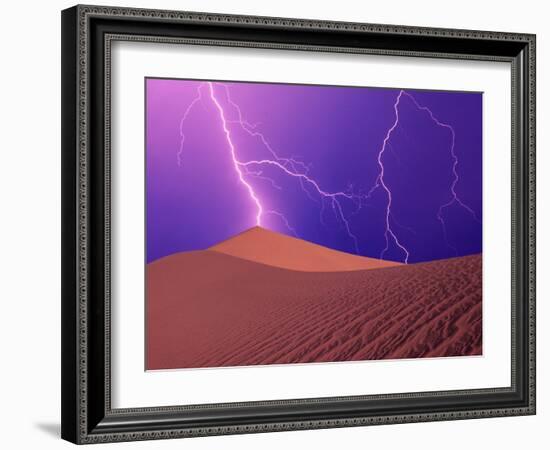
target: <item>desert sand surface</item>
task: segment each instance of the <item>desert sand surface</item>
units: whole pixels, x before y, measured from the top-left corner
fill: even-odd
[[[481,254],[425,263],[371,269],[319,273],[284,269],[211,250],[175,254],[147,265],[147,312],[146,369],[189,368],[410,358],[480,355],[482,347],[482,307]]]
[[[209,250],[272,266],[293,270],[311,272],[334,272],[360,270],[397,266],[401,263],[359,256],[331,249],[303,240],[291,237],[259,227],[254,227],[212,247]]]

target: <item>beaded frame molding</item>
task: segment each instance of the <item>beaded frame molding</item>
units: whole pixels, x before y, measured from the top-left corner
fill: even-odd
[[[77,444],[338,427],[535,414],[535,35],[523,34],[245,16],[78,5],[62,12],[62,437]],[[125,409],[111,408],[110,297],[110,87],[111,43],[118,40],[147,42],[295,50],[510,62],[511,66],[512,226],[512,295],[511,386],[498,388],[235,403]]]

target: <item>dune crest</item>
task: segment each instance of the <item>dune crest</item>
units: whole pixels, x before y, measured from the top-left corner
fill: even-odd
[[[254,227],[248,230],[209,248],[208,250],[275,267],[304,272],[340,272],[384,268],[402,265],[400,263],[355,255],[335,250],[296,238],[288,236],[259,227]]]

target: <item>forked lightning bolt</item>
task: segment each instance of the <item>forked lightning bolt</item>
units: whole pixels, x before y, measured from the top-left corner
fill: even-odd
[[[454,204],[458,205],[471,214],[474,219],[479,222],[479,220],[473,210],[461,200],[456,191],[456,186],[459,180],[457,168],[459,162],[455,150],[455,138],[456,134],[454,128],[450,125],[439,121],[428,107],[420,105],[413,95],[403,90],[400,90],[393,105],[395,115],[395,119],[392,125],[388,130],[383,141],[382,147],[378,153],[377,159],[380,170],[374,185],[367,194],[369,198],[377,188],[381,188],[385,191],[387,198],[385,213],[385,236],[386,244],[379,257],[383,258],[384,254],[389,250],[390,240],[404,253],[404,262],[408,263],[410,253],[406,247],[401,243],[392,227],[392,214],[391,210],[392,204],[392,194],[384,179],[385,169],[382,158],[385,151],[390,146],[389,142],[393,133],[399,125],[399,107],[402,99],[405,95],[410,100],[419,111],[427,113],[430,119],[438,126],[448,130],[451,136],[450,154],[453,162],[452,166],[453,178],[450,187],[450,200],[440,206],[437,215],[437,219],[441,224],[446,244],[458,254],[457,249],[448,242],[446,225],[443,216],[443,211]]]
[[[446,224],[443,216],[444,210],[455,204],[467,211],[475,220],[479,221],[474,211],[457,195],[456,188],[459,178],[457,169],[459,161],[455,151],[455,129],[450,125],[439,121],[428,107],[420,105],[413,95],[400,89],[393,105],[395,117],[393,122],[386,133],[376,159],[379,171],[374,184],[366,195],[358,195],[350,191],[328,192],[322,188],[319,182],[309,175],[309,166],[297,159],[279,156],[264,135],[256,129],[258,124],[252,124],[245,120],[239,105],[232,100],[227,85],[219,83],[205,82],[198,86],[197,95],[184,112],[180,125],[180,146],[177,153],[177,163],[181,166],[185,143],[184,125],[193,107],[204,101],[204,97],[208,98],[217,111],[234,169],[239,181],[246,190],[255,209],[255,224],[261,226],[263,217],[270,214],[278,217],[289,231],[297,237],[297,232],[291,225],[285,215],[278,211],[265,209],[253,185],[247,179],[251,177],[267,180],[277,189],[282,189],[273,179],[264,174],[264,169],[273,168],[283,175],[299,182],[302,190],[310,199],[317,201],[313,194],[321,200],[320,221],[324,212],[324,201],[328,199],[336,217],[340,220],[354,246],[355,250],[359,255],[359,244],[357,236],[352,232],[349,220],[345,213],[341,201],[346,200],[353,202],[361,208],[362,201],[370,198],[377,189],[382,188],[386,197],[384,212],[385,232],[385,245],[379,257],[384,258],[392,242],[403,254],[403,263],[409,263],[410,252],[399,238],[392,224],[412,231],[397,222],[393,216],[392,209],[393,200],[392,192],[385,179],[386,171],[383,160],[386,150],[393,151],[390,141],[394,132],[400,125],[399,107],[404,97],[408,98],[419,111],[426,113],[434,124],[449,131],[451,138],[450,152],[452,161],[453,178],[450,185],[450,199],[440,206],[436,218],[441,224],[446,244],[457,253],[457,249],[448,242]],[[251,137],[258,139],[269,153],[269,158],[241,160],[232,137],[231,126],[235,125]],[[225,101],[236,113],[236,118],[228,116],[215,88],[223,88]],[[203,95],[204,88],[208,93]]]
[[[437,214],[437,218],[441,224],[446,243],[458,256],[458,252],[456,248],[448,242],[447,231],[446,225],[443,216],[443,210],[455,204],[460,206],[466,211],[478,222],[480,221],[474,211],[466,204],[462,201],[456,192],[456,186],[459,180],[457,169],[459,162],[458,158],[455,152],[455,146],[456,134],[454,128],[446,123],[440,122],[429,108],[420,105],[412,95],[406,93],[416,107],[419,110],[427,113],[432,121],[438,126],[446,129],[450,132],[451,138],[450,154],[453,162],[452,167],[453,179],[451,183],[450,190],[451,197],[447,202],[440,206]]]
[[[404,262],[407,263],[410,255],[409,251],[402,245],[392,228],[390,219],[391,217],[392,195],[391,191],[388,187],[384,180],[385,172],[385,168],[382,159],[388,145],[392,133],[399,126],[399,111],[398,106],[404,92],[401,90],[398,95],[393,107],[395,112],[395,118],[394,122],[387,132],[383,141],[382,146],[377,156],[377,160],[380,170],[375,186],[375,188],[369,191],[368,195],[372,194],[373,190],[377,187],[382,187],[387,196],[387,201],[385,211],[385,240],[386,244],[380,255],[381,259],[389,249],[390,237],[392,238],[397,247],[404,252]]]
[[[312,199],[311,192],[315,193],[323,200],[328,198],[336,216],[340,219],[348,235],[353,243],[356,253],[360,254],[358,239],[352,231],[348,220],[345,215],[341,200],[358,201],[358,196],[344,191],[330,192],[324,190],[316,180],[309,175],[309,169],[304,163],[292,158],[283,158],[276,153],[263,134],[255,130],[255,126],[245,121],[238,105],[229,97],[227,85],[219,84],[225,90],[227,102],[237,111],[237,120],[229,119],[224,108],[217,95],[215,87],[219,83],[206,82],[199,85],[197,95],[185,111],[180,124],[180,146],[177,156],[180,166],[185,142],[184,124],[191,110],[195,105],[203,100],[201,89],[206,88],[208,92],[207,96],[215,107],[218,113],[231,158],[234,169],[240,182],[246,189],[250,198],[256,209],[255,222],[257,226],[261,226],[263,216],[267,214],[277,215],[291,232],[297,236],[296,230],[290,224],[287,218],[280,212],[271,210],[265,211],[260,199],[251,183],[247,180],[247,176],[267,178],[276,186],[275,182],[262,174],[261,168],[274,168],[282,174],[298,181],[306,194]],[[253,159],[244,161],[239,158],[232,137],[230,126],[235,124],[252,137],[258,138],[270,154],[272,158]],[[306,187],[311,188],[310,193]]]
[[[219,113],[224,133],[229,147],[233,165],[240,181],[244,185],[257,209],[256,218],[256,225],[260,226],[262,225],[261,221],[263,212],[263,207],[253,188],[246,180],[241,168],[242,165],[236,156],[235,147],[231,138],[231,134],[227,124],[224,109],[218,101],[215,95],[214,90],[213,83],[207,83],[210,97],[217,109]]]

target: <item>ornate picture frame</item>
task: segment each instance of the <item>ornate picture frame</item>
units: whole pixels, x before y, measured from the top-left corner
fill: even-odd
[[[535,414],[535,35],[525,34],[243,16],[78,5],[62,12],[62,438],[77,444],[339,427]],[[485,388],[342,396],[335,387],[334,396],[255,401],[127,408],[114,408],[112,402],[112,381],[113,365],[111,349],[112,324],[111,267],[111,172],[111,45],[118,41],[249,48],[426,58],[507,62],[511,67],[511,228],[511,362],[510,385]]]

